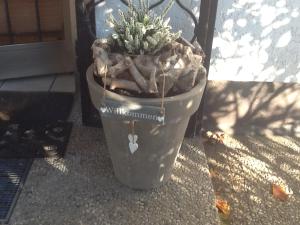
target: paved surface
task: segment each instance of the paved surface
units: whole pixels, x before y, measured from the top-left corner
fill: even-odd
[[[222,198],[228,201],[232,209],[231,215],[228,220],[224,220],[224,224],[249,225],[274,225],[278,224],[283,225],[296,225],[300,224],[300,139],[287,137],[271,136],[237,136],[231,137],[225,135],[224,144],[213,144],[209,142],[205,142],[205,149],[212,174],[213,184],[217,194]],[[271,187],[272,183],[285,185],[290,198],[286,201],[282,202],[274,198],[271,193]]]
[[[11,219],[11,224],[36,224],[40,225],[45,224],[54,225],[73,224],[71,225],[82,224],[120,225],[165,224],[171,225],[180,224],[211,225],[218,224],[218,218],[214,203],[214,195],[211,181],[209,175],[206,158],[202,148],[192,140],[185,141],[175,166],[172,178],[168,183],[160,188],[149,191],[137,191],[129,189],[118,182],[114,176],[108,152],[105,144],[102,130],[93,128],[82,127],[79,122],[80,118],[78,103],[71,118],[75,123],[65,159],[35,160],[25,185]]]

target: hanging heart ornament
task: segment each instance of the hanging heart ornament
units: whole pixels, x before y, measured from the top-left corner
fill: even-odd
[[[129,149],[132,155],[133,154],[138,150],[138,143],[136,143],[138,138],[138,136],[136,135],[130,134],[128,135],[129,143]]]

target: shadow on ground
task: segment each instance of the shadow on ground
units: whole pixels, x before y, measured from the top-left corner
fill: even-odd
[[[160,188],[148,191],[138,191],[127,188],[118,182],[114,176],[112,166],[107,149],[105,145],[102,131],[98,129],[74,126],[67,152],[65,159],[39,160],[35,161],[11,220],[11,224],[86,224],[111,224],[115,225],[122,224],[134,225],[149,224],[205,224],[209,225],[218,224],[218,219],[214,205],[214,196],[203,148],[189,140],[185,141],[175,166],[172,178],[168,183]]]
[[[204,130],[222,130],[227,133],[235,134],[239,135],[244,134],[261,134],[272,133],[276,135],[281,135],[300,136],[300,101],[298,101],[300,94],[300,84],[257,82],[216,81],[209,81],[205,97],[205,102],[203,124]]]
[[[239,135],[232,136],[225,135],[224,144],[213,144],[207,141],[204,145],[211,173],[212,173],[212,179],[216,195],[228,201],[232,209],[231,215],[227,223],[240,225],[243,224],[270,224],[274,225],[279,224],[294,225],[299,224],[300,218],[300,193],[299,189],[300,183],[300,139],[279,136]],[[286,202],[282,202],[274,198],[271,193],[271,183],[282,184],[288,188],[289,198]]]

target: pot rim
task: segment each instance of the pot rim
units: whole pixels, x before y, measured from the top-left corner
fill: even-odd
[[[113,99],[118,99],[122,98],[122,100],[126,100],[134,102],[154,103],[161,102],[162,98],[146,98],[132,97],[118,94],[109,90],[105,89],[99,84],[95,81],[94,77],[93,68],[93,64],[91,64],[88,69],[87,72],[87,77],[88,83],[93,85],[95,87],[100,87],[100,89],[98,89],[106,92],[106,97],[110,97]],[[164,98],[164,102],[167,103],[178,101],[190,98],[191,97],[197,95],[197,93],[201,92],[202,88],[204,88],[206,83],[206,77],[203,77],[196,86],[195,86],[189,91],[178,95],[167,97]]]

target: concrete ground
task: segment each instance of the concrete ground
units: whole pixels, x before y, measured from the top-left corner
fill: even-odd
[[[241,136],[235,135],[234,137],[225,135],[223,144],[208,141],[204,144],[206,153],[208,160],[213,183],[217,196],[227,201],[231,207],[231,214],[227,220],[223,220],[224,224],[241,225],[296,225],[300,224],[300,139],[288,137],[269,135],[270,136],[246,135]],[[271,187],[272,183],[284,185],[289,196],[288,200],[283,202],[273,197],[271,193]]]
[[[65,159],[36,159],[27,180],[11,218],[10,224],[17,224],[40,225],[45,224],[54,225],[73,224],[71,225],[81,224],[88,225],[93,224],[110,225],[119,225],[166,224],[170,225],[181,224],[210,225],[219,224],[215,203],[215,199],[211,181],[209,175],[207,163],[203,148],[192,140],[185,140],[176,164],[171,180],[165,185],[160,188],[148,191],[138,191],[129,189],[118,182],[114,176],[112,166],[104,139],[103,131],[100,129],[83,127],[80,123],[79,104],[76,104],[71,120],[75,123],[72,132]]]

